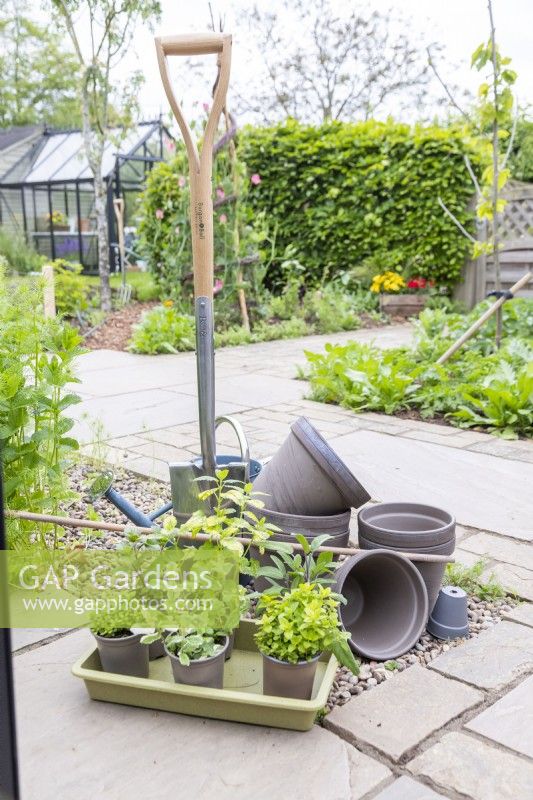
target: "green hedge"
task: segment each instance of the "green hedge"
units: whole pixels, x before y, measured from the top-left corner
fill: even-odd
[[[464,163],[465,145],[458,131],[436,127],[411,127],[391,122],[329,123],[319,127],[308,127],[291,120],[272,128],[245,128],[240,137],[239,149],[250,173],[260,173],[261,182],[247,200],[255,212],[266,211],[269,223],[276,228],[276,247],[280,254],[287,245],[293,245],[307,272],[307,278],[318,282],[325,275],[334,275],[368,262],[373,271],[396,269],[433,279],[439,284],[451,285],[456,282],[469,249],[469,244],[438,205],[439,195],[466,228],[473,229],[473,213],[467,209],[472,193],[472,184]]]

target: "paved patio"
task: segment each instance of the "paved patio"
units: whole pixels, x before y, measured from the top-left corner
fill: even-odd
[[[18,634],[15,660],[24,800],[58,798],[128,800],[133,797],[204,797],[309,800],[429,800],[437,797],[514,800],[533,796],[533,513],[531,495],[533,480],[533,443],[506,442],[485,434],[372,414],[357,414],[304,400],[306,383],[293,380],[296,364],[304,364],[303,349],[320,349],[326,341],[373,340],[385,348],[409,341],[409,326],[393,326],[382,329],[225,349],[217,353],[217,412],[238,415],[249,436],[254,457],[271,456],[286,435],[289,423],[303,413],[322,431],[376,499],[410,499],[442,505],[455,513],[459,524],[457,557],[467,563],[486,557],[489,570],[525,601],[505,621],[434,660],[428,670],[415,665],[333,711],[320,726],[305,735],[91,702],[79,682],[70,676],[70,666],[91,639],[86,631],[63,633]],[[105,426],[109,460],[142,474],[167,480],[167,461],[186,459],[198,452],[194,355],[146,357],[101,350],[82,357],[80,368],[82,404],[77,410],[77,430],[91,451],[96,429],[88,418],[100,417]],[[229,428],[220,432],[219,444],[229,453],[235,445]]]

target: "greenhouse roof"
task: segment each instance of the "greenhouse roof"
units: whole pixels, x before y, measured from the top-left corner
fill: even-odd
[[[17,184],[41,184],[61,182],[92,181],[92,175],[85,152],[82,133],[78,131],[43,131],[42,137],[34,147],[27,174],[17,180]],[[102,177],[107,177],[114,169],[117,156],[133,156],[162,125],[159,121],[141,123],[119,138],[120,131],[113,131],[111,137],[105,147],[102,165]],[[9,184],[10,171],[2,177],[2,184]]]

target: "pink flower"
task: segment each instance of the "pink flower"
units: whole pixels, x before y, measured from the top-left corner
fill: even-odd
[[[221,187],[217,187],[216,192],[218,198],[222,199],[225,197],[225,193],[223,188]]]
[[[224,284],[223,280],[217,278],[214,283],[213,294],[216,295],[221,291],[224,285]]]
[[[158,208],[155,212],[155,217],[160,220],[162,220],[164,217],[164,212],[162,209]]]
[[[169,139],[168,141],[167,139],[167,149],[172,152],[174,152],[176,146],[174,141]]]
[[[178,179],[178,185],[181,189],[182,188],[186,185],[186,180],[185,176],[181,175],[180,175]]]
[[[206,114],[209,110],[209,104],[207,102],[203,102],[202,105],[204,112],[206,112]]]
[[[221,214],[219,217],[219,222],[222,224],[226,224],[227,222],[227,217],[225,214]]]
[[[255,173],[253,174],[252,174],[250,179],[253,185],[259,185],[261,182],[261,177],[259,174]]]

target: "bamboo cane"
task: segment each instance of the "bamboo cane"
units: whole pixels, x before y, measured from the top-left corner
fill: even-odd
[[[25,511],[7,510],[5,513],[7,517],[29,521],[46,523],[69,527],[87,528],[119,533],[123,533],[132,527],[116,523],[109,523],[98,521],[34,513]],[[431,563],[454,563],[455,559],[449,556],[418,553],[414,553],[394,551],[412,561]],[[210,541],[218,541],[218,535],[202,534],[195,534],[179,531],[172,534],[177,539],[203,542]],[[336,555],[354,555],[361,552],[368,552],[359,548],[349,547],[337,547],[324,545],[317,548],[316,552],[329,552]],[[147,534],[154,533],[154,529],[134,526],[136,531]],[[233,537],[244,545],[249,545],[251,540],[245,537]],[[293,550],[302,551],[302,546],[297,543],[289,543]]]
[[[440,356],[436,363],[440,365],[449,359],[478,329],[482,327],[487,320],[510,298],[503,296],[496,300],[490,308],[486,310],[479,319],[460,337],[452,344],[444,354]],[[510,292],[513,295],[527,284],[532,277],[532,273],[528,272],[511,287]]]

